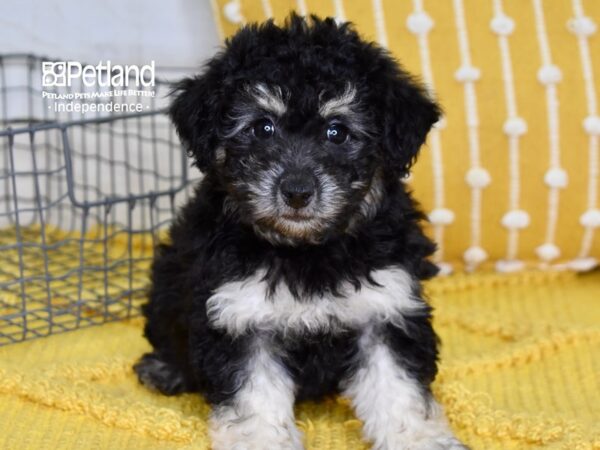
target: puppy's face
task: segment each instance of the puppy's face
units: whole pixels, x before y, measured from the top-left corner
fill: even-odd
[[[259,233],[271,240],[293,243],[306,241],[317,242],[335,233],[347,231],[362,216],[367,216],[374,212],[374,203],[378,201],[380,182],[375,176],[378,161],[374,136],[377,131],[356,87],[349,83],[337,90],[320,90],[259,82],[245,86],[238,93],[226,115],[216,156],[218,169],[230,194],[230,201],[241,213],[241,218],[252,224]]]
[[[293,16],[284,28],[268,23],[260,27],[246,27],[229,42],[225,52],[213,59],[203,76],[183,81],[178,88],[180,92],[171,109],[171,115],[183,140],[199,167],[219,181],[227,194],[226,206],[261,236],[276,244],[318,243],[333,236],[349,232],[375,215],[381,199],[384,179],[405,175],[432,123],[438,118],[438,109],[384,51],[363,41],[347,26],[339,26],[329,20],[308,22]]]

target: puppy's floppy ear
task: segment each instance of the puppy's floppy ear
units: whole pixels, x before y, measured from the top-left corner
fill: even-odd
[[[384,164],[400,176],[406,174],[416,159],[419,150],[433,124],[439,119],[441,112],[439,107],[430,97],[423,87],[415,80],[405,73],[400,71],[392,71],[387,80],[387,88],[384,94],[383,123],[383,139],[382,143],[384,154]]]
[[[194,164],[203,172],[207,171],[213,165],[217,143],[217,133],[218,119],[220,112],[220,84],[210,72],[205,75],[184,79],[175,85],[171,95],[176,95],[169,109],[169,115],[176,128],[178,134],[189,156],[194,157]]]

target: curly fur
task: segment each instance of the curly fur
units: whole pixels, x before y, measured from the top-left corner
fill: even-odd
[[[342,391],[351,398],[365,424],[365,433],[378,449],[463,448],[445,426],[428,389],[436,374],[437,339],[430,323],[431,310],[422,298],[420,280],[434,276],[437,269],[427,258],[436,248],[419,227],[424,216],[399,178],[407,173],[440,110],[415,80],[400,68],[386,51],[361,39],[349,24],[338,25],[333,19],[291,17],[282,27],[270,22],[246,26],[227,42],[224,50],[210,61],[202,74],[177,84],[170,114],[185,147],[204,177],[170,229],[170,242],[158,247],[153,266],[150,299],[143,309],[146,320],[145,335],[154,348],[134,366],[142,382],[167,394],[196,390],[216,407],[211,424],[214,448],[287,448],[303,448],[291,417],[293,402]],[[315,193],[309,204],[297,213],[282,202],[279,185],[288,172],[311,181]],[[331,144],[322,136],[332,119],[349,128],[349,138],[340,145]],[[252,130],[253,122],[267,116],[277,129],[272,138],[259,140]]]

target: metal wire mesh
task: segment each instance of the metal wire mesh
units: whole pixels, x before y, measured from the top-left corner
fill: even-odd
[[[40,64],[47,59],[29,55],[0,55],[0,345],[129,317],[138,313],[146,293],[147,275],[154,247],[173,215],[177,204],[187,197],[189,183],[186,156],[164,113],[168,85],[157,80],[155,97],[140,97],[144,112],[124,115],[100,113],[90,114],[81,119],[81,114],[53,111],[48,100],[42,97]],[[84,90],[82,85],[53,89],[57,93]],[[92,102],[119,101],[115,98]]]

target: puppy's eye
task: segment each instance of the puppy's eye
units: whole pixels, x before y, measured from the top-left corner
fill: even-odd
[[[327,139],[331,142],[337,145],[343,144],[347,140],[349,133],[348,128],[341,124],[330,124],[326,132]]]
[[[255,122],[252,129],[254,136],[260,139],[267,139],[273,136],[275,131],[275,127],[271,120],[265,118],[259,120]]]

